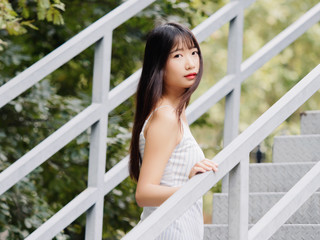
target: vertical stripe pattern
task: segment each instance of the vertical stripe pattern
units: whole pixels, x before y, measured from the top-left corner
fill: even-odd
[[[201,149],[192,135],[188,126],[182,121],[183,129],[183,136],[179,144],[175,148],[165,168],[160,184],[161,185],[174,187],[181,186],[188,181],[189,174],[194,164],[204,159],[204,155]],[[181,216],[177,219],[155,239],[160,240],[173,240],[177,239],[182,240],[198,240],[203,239],[203,234],[204,228],[203,223],[202,202],[202,198],[196,202]],[[139,147],[142,158],[143,158],[145,144],[145,140],[143,132],[146,124],[150,118],[150,116],[146,121],[140,134]],[[141,221],[148,217],[157,207],[144,207],[141,216]]]

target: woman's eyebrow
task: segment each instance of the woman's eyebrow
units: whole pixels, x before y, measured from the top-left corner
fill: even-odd
[[[170,52],[170,54],[180,51],[183,51],[185,49],[183,48],[178,48]],[[192,46],[188,48],[189,50],[197,48],[196,49],[198,48],[196,46]]]
[[[180,51],[184,51],[183,50],[182,48],[178,48],[170,52],[170,54]]]

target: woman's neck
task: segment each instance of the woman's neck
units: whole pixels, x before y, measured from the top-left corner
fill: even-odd
[[[162,105],[169,105],[176,109],[178,108],[180,102],[180,98],[164,95],[161,99],[158,104],[159,106]]]
[[[157,104],[157,108],[158,107],[165,105],[169,105],[173,107],[173,108],[177,110],[180,103],[180,98],[171,97],[166,95],[164,95]],[[183,121],[187,122],[187,120],[185,114],[185,106],[182,110],[180,117],[184,120]]]
[[[163,103],[173,106],[175,108],[177,108],[178,107],[181,100],[182,94],[183,96],[183,91],[185,91],[186,90],[180,91],[175,90],[169,91],[167,88],[161,98],[161,105],[165,104]]]

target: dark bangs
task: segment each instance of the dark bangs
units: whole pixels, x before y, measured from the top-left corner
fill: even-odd
[[[197,43],[194,38],[194,37],[187,32],[179,32],[178,36],[177,34],[174,40],[174,43],[171,50],[172,51],[180,49],[184,49],[184,48],[188,49],[197,48],[199,52],[200,50],[198,45],[197,47]]]

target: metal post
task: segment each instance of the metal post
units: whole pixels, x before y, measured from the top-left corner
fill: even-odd
[[[91,127],[91,132],[89,164],[88,181],[88,187],[94,187],[98,189],[98,192],[96,202],[87,212],[86,227],[86,231],[85,240],[97,240],[102,239],[104,198],[103,187],[105,170],[106,160],[106,143],[108,119],[106,95],[108,95],[110,78],[112,42],[112,31],[111,31],[96,43],[94,63],[93,84],[93,90],[92,103],[99,103],[103,105],[100,119]]]
[[[242,61],[243,27],[243,9],[241,9],[237,16],[232,21],[231,19],[229,28],[228,51],[228,74],[233,74],[237,75],[240,73],[240,69]],[[225,104],[225,111],[224,134],[224,147],[228,145],[238,134],[239,117],[240,107],[241,83],[240,79],[236,78],[233,89],[226,97]],[[222,192],[228,192],[228,174],[222,179]],[[230,1],[238,1],[239,3],[243,3],[243,0],[232,0]]]
[[[228,50],[228,74],[232,74],[236,76],[233,87],[233,90],[226,96],[225,105],[224,139],[224,147],[230,143],[238,134],[240,106],[241,82],[239,78],[237,78],[241,70],[242,57],[243,35],[243,9],[242,7],[236,17],[230,21],[229,29]],[[245,176],[248,170],[244,170],[244,163],[240,163],[227,175],[222,179],[222,192],[229,192],[228,197],[228,216],[229,240],[244,240],[249,228],[244,229],[243,225],[249,222],[240,222],[246,218],[244,213],[241,211],[246,211],[246,208],[242,209],[242,205],[248,204],[248,201],[244,198],[248,197],[244,186],[245,184]],[[233,1],[237,1],[241,4],[243,4],[243,0],[230,0]]]
[[[249,187],[249,153],[247,156],[241,159],[240,163],[235,166],[229,173],[229,184],[230,182],[229,191],[229,208],[228,206],[229,216],[228,226],[229,236],[229,240],[248,240],[248,209]]]

